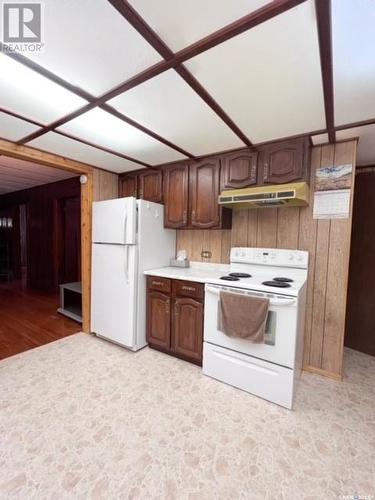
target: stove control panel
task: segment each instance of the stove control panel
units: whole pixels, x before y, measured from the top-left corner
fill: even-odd
[[[280,249],[254,248],[240,247],[235,247],[231,249],[230,260],[233,263],[254,264],[276,266],[285,267],[304,268],[308,267],[308,251]]]

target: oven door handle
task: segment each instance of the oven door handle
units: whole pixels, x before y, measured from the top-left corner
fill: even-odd
[[[295,304],[296,300],[295,298],[290,298],[292,299],[270,299],[269,305],[272,306],[287,306]],[[220,289],[209,286],[206,286],[206,290],[209,292],[219,296],[220,294]],[[244,295],[258,297],[257,295],[253,295],[250,293],[245,292],[247,291],[239,292],[233,292],[229,290],[231,294],[232,293],[236,293],[239,295]]]

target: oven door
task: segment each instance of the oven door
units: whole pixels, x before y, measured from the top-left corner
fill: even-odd
[[[246,354],[287,367],[293,368],[295,363],[295,357],[297,330],[297,297],[247,290],[230,287],[206,284],[205,291],[204,341],[242,353]],[[270,302],[267,319],[265,341],[261,344],[254,344],[248,340],[230,337],[218,330],[218,315],[220,295],[220,291],[226,291],[235,294],[269,298]]]

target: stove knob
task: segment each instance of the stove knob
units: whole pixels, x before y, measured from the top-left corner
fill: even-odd
[[[245,257],[246,255],[245,251],[242,251],[241,253],[241,257]]]
[[[293,261],[294,259],[294,255],[292,254],[289,255],[289,260]]]

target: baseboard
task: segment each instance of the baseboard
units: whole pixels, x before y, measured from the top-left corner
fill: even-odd
[[[314,367],[309,365],[304,365],[303,370],[308,372],[317,374],[326,377],[339,381],[342,381],[343,378],[341,374],[336,374],[338,373],[328,371],[321,368]]]

